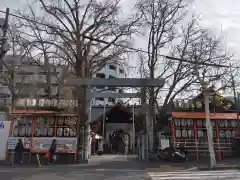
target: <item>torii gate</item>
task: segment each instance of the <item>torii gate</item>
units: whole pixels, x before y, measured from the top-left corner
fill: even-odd
[[[87,103],[87,107],[89,107],[87,111],[88,117],[88,119],[85,124],[84,139],[83,137],[84,141],[83,143],[85,148],[84,147],[84,152],[82,152],[82,159],[84,160],[88,160],[90,155],[90,146],[89,142],[90,128],[90,124],[92,121],[91,116],[91,112],[90,103],[93,97],[94,98],[98,97],[109,98],[109,97],[116,98],[135,98],[139,95],[136,93],[106,93],[102,92],[100,93],[94,92],[90,92],[90,87],[98,86],[111,87],[131,87],[135,88],[140,87],[157,87],[161,88],[163,87],[165,83],[165,79],[162,78],[158,79],[149,79],[143,78],[145,79],[133,78],[129,78],[107,79],[96,78],[88,79],[79,79],[77,78],[70,82],[72,83],[70,83],[65,84],[71,86],[73,85],[83,87],[87,87],[88,89],[88,94],[86,99]],[[149,126],[153,124],[153,119],[146,118],[147,130]],[[147,116],[148,111],[147,109],[146,114]],[[151,128],[151,131],[153,131],[153,128]],[[134,137],[133,142],[135,139]]]

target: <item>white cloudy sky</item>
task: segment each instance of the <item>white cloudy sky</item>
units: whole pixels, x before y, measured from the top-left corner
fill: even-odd
[[[240,58],[240,48],[239,44],[240,40],[240,1],[236,0],[195,0],[190,7],[195,10],[197,14],[201,15],[201,25],[205,27],[211,28],[215,31],[222,34],[226,39],[225,41],[227,49],[232,53],[236,54],[236,58]],[[8,6],[11,10],[19,8],[23,8],[30,0],[1,0],[0,10],[4,10]],[[124,5],[126,12],[129,8],[136,0],[121,0]],[[192,0],[185,0],[188,1],[194,1]],[[4,15],[0,14],[0,17]]]

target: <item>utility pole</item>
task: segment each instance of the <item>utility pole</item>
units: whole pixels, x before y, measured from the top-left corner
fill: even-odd
[[[234,100],[237,116],[237,122],[239,125],[239,112],[238,99],[239,97],[237,93],[236,94],[236,90],[235,81],[233,75],[231,74],[232,87],[234,96]]]
[[[103,114],[102,127],[102,136],[105,140],[105,128],[106,114],[106,104],[105,99],[104,97],[104,101]]]
[[[0,60],[0,69],[2,72],[3,68],[3,59],[5,55],[8,50],[7,45],[7,36],[6,38],[7,34],[8,26],[9,12],[9,8],[6,9],[6,10],[4,22],[2,25],[0,24],[2,32],[2,34],[0,34],[0,36],[3,36],[1,37],[0,38],[1,43]]]
[[[208,85],[204,84],[202,86],[203,90],[202,90],[204,98],[205,109],[206,123],[207,132],[208,140],[208,145],[210,156],[210,167],[212,168],[216,166],[216,161],[214,148],[213,143],[213,137],[212,126],[210,120],[210,114],[209,103],[210,91],[211,89],[206,86]]]
[[[134,154],[135,152],[135,104],[133,104],[132,111],[132,150]]]
[[[208,83],[201,78],[198,69],[198,63],[196,66],[195,72],[202,89],[203,97],[204,95],[205,113],[206,126],[208,139],[208,144],[210,159],[210,167],[212,168],[216,166],[216,160],[214,148],[213,141],[213,135],[212,126],[210,118],[210,115],[209,100],[212,90],[212,87],[209,87],[209,83]]]

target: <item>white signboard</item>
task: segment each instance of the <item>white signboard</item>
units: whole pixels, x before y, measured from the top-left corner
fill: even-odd
[[[77,143],[77,139],[75,138],[40,138],[35,137],[33,138],[29,138],[25,137],[27,138],[21,138],[24,146],[27,149],[31,149],[32,152],[47,151],[48,151],[51,145],[53,139],[56,139],[57,143],[57,152],[68,153],[75,153],[76,151]],[[7,149],[10,150],[14,150],[18,141],[19,137],[9,137],[7,145]]]
[[[0,133],[0,160],[4,160],[5,158],[8,138],[9,135],[10,125],[11,122],[10,121],[6,121],[2,120],[1,122]],[[1,113],[0,113],[0,119],[3,114]]]
[[[22,139],[23,138],[15,137],[9,137],[8,140],[7,145],[7,149],[10,150],[14,150],[18,141],[18,139]]]

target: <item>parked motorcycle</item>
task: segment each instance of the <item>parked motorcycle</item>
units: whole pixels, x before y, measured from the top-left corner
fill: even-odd
[[[175,147],[177,148],[172,147],[168,147],[164,149],[158,149],[156,153],[159,160],[171,161],[176,162],[182,162],[188,160],[187,156],[187,152],[184,147],[180,147],[179,145],[177,146]]]

